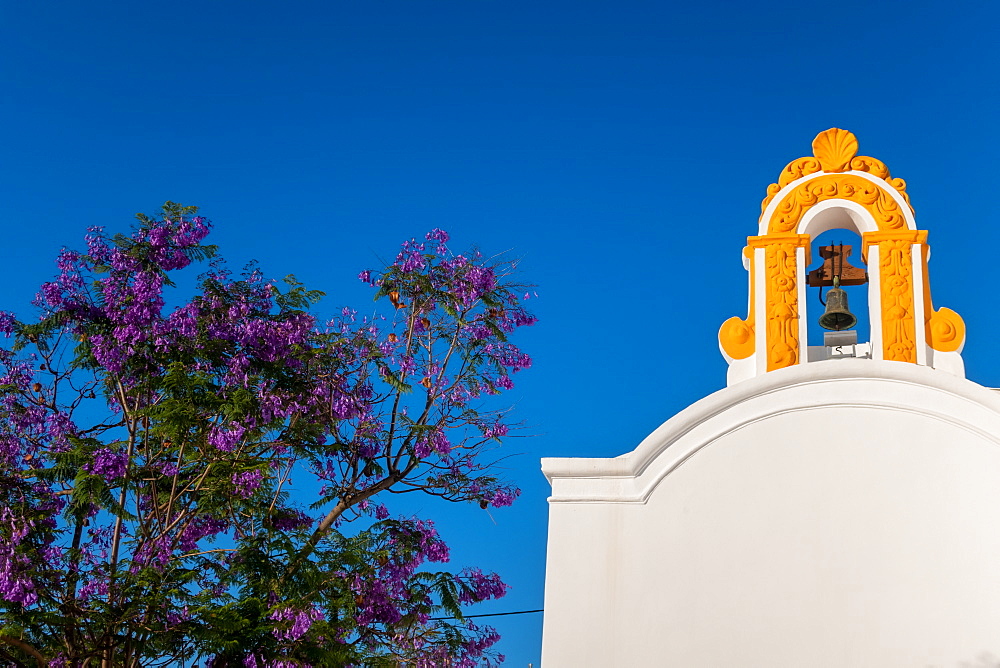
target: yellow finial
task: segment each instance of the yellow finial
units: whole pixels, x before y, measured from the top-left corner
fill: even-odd
[[[856,156],[858,149],[858,141],[854,134],[846,130],[836,128],[832,128],[818,134],[812,143],[813,153],[820,163],[824,172],[842,172],[848,170],[851,160]]]

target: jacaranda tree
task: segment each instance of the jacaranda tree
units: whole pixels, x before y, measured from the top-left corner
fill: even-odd
[[[475,569],[443,570],[450,553],[430,521],[389,513],[386,495],[410,492],[487,506],[509,506],[519,492],[494,471],[496,447],[511,427],[493,400],[531,360],[507,339],[515,328],[535,322],[520,302],[510,263],[450,252],[443,230],[405,243],[391,266],[360,274],[386,308],[385,316],[360,318],[348,308],[322,322],[310,311],[320,295],[289,278],[281,289],[252,267],[237,277],[203,241],[211,227],[194,209],[167,202],[161,216],[141,216],[131,236],[90,229],[85,252],[61,251],[56,280],[43,285],[34,303],[41,317],[22,320],[1,311],[0,399],[0,662],[16,665],[85,666],[162,666],[196,662],[214,666],[467,666],[497,663],[495,631],[462,618],[463,605],[503,596],[507,588],[498,576]],[[194,262],[207,262],[192,299],[179,298],[172,276]]]

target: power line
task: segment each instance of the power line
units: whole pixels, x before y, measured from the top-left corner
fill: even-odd
[[[463,615],[463,619],[500,616],[525,614],[534,613],[539,613],[544,611],[544,609],[538,609],[536,610],[531,610],[508,612],[484,614],[468,615]],[[429,621],[436,621],[452,619],[458,619],[453,616],[429,618]]]

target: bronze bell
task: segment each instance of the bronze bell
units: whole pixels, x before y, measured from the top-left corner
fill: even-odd
[[[827,300],[825,313],[819,318],[819,325],[825,329],[838,331],[854,327],[857,322],[856,316],[849,311],[846,291],[839,287],[839,276],[833,279],[834,287],[827,292]]]

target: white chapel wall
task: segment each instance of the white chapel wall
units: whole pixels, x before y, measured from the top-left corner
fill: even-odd
[[[629,454],[611,459],[543,459],[552,484],[542,665],[546,668],[597,666],[643,667],[960,666],[988,653],[1000,658],[1000,395],[964,379],[913,364],[867,360],[832,360],[778,370],[719,391],[672,418]]]

